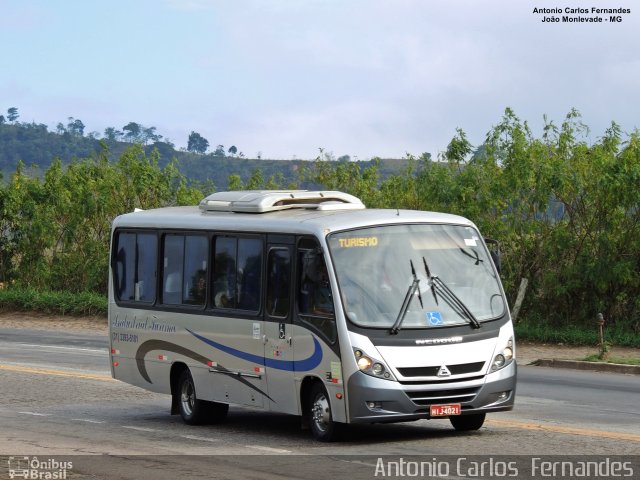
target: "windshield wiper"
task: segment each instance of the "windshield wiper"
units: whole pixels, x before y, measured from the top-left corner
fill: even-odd
[[[432,294],[436,305],[438,305],[438,301],[436,293],[436,288],[434,284],[431,279],[432,279],[431,273],[426,261],[425,257],[422,257],[424,266],[426,273],[428,283],[429,282]]]
[[[464,249],[460,247],[459,246],[459,250],[465,255],[469,257],[475,261],[475,265],[479,265],[479,264],[484,262],[484,260],[480,258],[478,252],[474,250],[471,250],[474,252],[474,256],[469,253]]]
[[[436,293],[459,315],[463,318],[467,318],[474,328],[479,328],[482,326],[463,301],[436,275],[431,274],[425,258],[423,256],[423,261],[428,281],[430,282],[432,293],[436,299]]]
[[[424,308],[419,286],[420,280],[417,276],[412,260],[410,260],[411,270],[413,277],[412,283],[409,287],[403,301],[401,308],[393,325],[390,330],[390,334],[394,335],[398,333],[406,315],[411,301],[417,289],[421,307]]]

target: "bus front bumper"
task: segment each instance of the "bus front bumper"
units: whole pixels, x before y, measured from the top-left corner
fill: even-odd
[[[513,408],[515,398],[517,365],[515,360],[503,369],[485,376],[481,380],[461,381],[446,381],[422,384],[416,383],[407,384],[375,378],[360,372],[353,374],[348,381],[349,423],[377,423],[398,422],[442,417],[430,417],[430,406],[456,403],[461,405],[461,415],[506,411]],[[427,398],[436,398],[433,402]],[[458,392],[465,395],[456,396]]]

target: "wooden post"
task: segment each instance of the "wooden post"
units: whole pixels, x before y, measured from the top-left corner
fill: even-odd
[[[522,277],[517,297],[514,306],[512,310],[512,319],[515,323],[517,318],[524,299],[524,298],[528,284],[528,279]]]
[[[599,328],[600,344],[600,349],[599,358],[602,360],[606,360],[608,357],[609,350],[608,346],[605,342],[604,337],[604,327],[605,321],[602,313],[598,313],[596,319],[596,324]]]

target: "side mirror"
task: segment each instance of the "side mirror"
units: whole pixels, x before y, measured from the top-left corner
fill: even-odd
[[[490,255],[499,275],[501,272],[501,258],[500,245],[498,241],[494,239],[485,238],[484,240],[489,250]]]

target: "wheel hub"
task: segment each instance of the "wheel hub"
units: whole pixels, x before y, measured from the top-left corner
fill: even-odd
[[[325,431],[328,427],[330,420],[330,407],[328,401],[324,395],[319,395],[315,400],[312,407],[312,418],[317,428],[322,431]]]
[[[181,400],[184,412],[188,415],[192,414],[195,402],[195,393],[192,382],[187,381],[183,383],[181,394]]]

